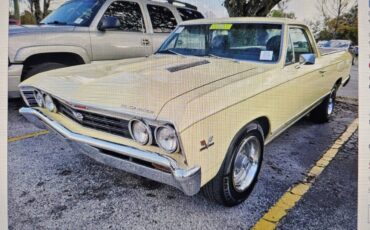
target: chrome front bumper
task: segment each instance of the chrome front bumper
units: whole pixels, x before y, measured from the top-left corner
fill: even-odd
[[[47,128],[59,134],[64,138],[67,139],[71,146],[97,161],[115,168],[119,169],[163,183],[170,185],[179,189],[189,196],[194,195],[199,192],[201,181],[201,171],[200,167],[196,167],[189,169],[180,168],[176,161],[169,157],[152,152],[144,151],[131,147],[117,144],[74,133],[67,129],[57,122],[50,119],[39,111],[35,109],[25,107],[20,109],[19,112],[29,121],[40,128]],[[152,164],[157,165],[169,170],[168,172],[160,170],[152,166]]]

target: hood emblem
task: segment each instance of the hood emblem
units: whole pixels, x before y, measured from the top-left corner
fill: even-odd
[[[80,122],[82,122],[84,118],[82,114],[78,112],[73,111],[73,116]]]

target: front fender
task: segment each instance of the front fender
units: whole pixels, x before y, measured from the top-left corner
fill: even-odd
[[[91,58],[89,54],[84,48],[76,46],[31,46],[29,47],[25,47],[21,48],[17,51],[15,56],[14,59],[14,63],[22,63],[28,58],[33,55],[47,53],[72,53],[78,55],[82,58],[85,63],[89,63],[91,62]]]

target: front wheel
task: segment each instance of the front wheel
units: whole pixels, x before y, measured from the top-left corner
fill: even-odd
[[[317,123],[324,123],[329,121],[334,111],[335,106],[336,102],[336,97],[337,87],[334,87],[331,91],[331,93],[322,101],[320,105],[319,105],[311,112],[310,116],[313,121]]]
[[[263,154],[263,136],[260,131],[257,129],[248,132],[242,135],[233,142],[219,171],[215,178],[206,184],[202,189],[205,196],[209,199],[225,206],[234,206],[239,204],[246,200],[255,186],[261,166]]]

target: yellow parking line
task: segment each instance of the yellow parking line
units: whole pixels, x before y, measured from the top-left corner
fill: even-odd
[[[271,230],[276,229],[278,224],[297,203],[303,196],[311,187],[317,178],[329,164],[332,159],[336,156],[340,149],[350,138],[354,134],[358,127],[358,118],[352,122],[345,132],[340,136],[326,153],[316,163],[308,172],[306,178],[301,182],[293,186],[286,191],[283,195],[268,211],[251,229],[258,230]]]
[[[42,131],[32,133],[23,135],[21,136],[14,137],[8,138],[8,143],[18,141],[29,138],[38,137],[36,136],[44,135],[49,133],[50,132],[46,130],[42,130]]]

